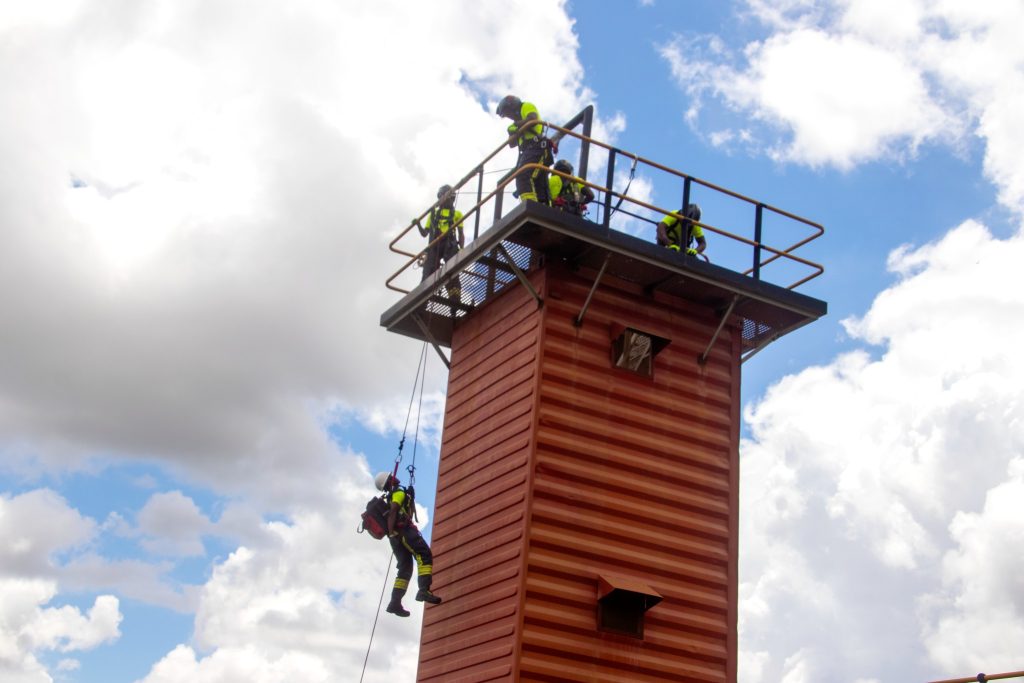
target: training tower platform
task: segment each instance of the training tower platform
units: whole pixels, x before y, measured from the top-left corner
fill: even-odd
[[[468,244],[456,257],[418,284],[410,266],[419,254],[400,246],[412,225],[391,246],[409,260],[388,284],[405,295],[380,318],[386,329],[431,343],[450,367],[433,526],[434,588],[446,601],[425,609],[417,681],[445,683],[479,681],[736,681],[740,370],[743,361],[774,340],[826,314],[826,303],[793,290],[823,270],[792,253],[823,233],[819,225],[590,139],[588,110],[564,127],[550,126],[573,151],[582,178],[593,150],[606,154],[607,184],[589,184],[597,195],[589,220],[530,202],[501,212],[508,175],[484,196],[484,170],[503,146],[460,182]],[[616,160],[625,156],[634,172],[641,163],[677,181],[684,202],[700,198],[705,217],[734,215],[731,203],[751,206],[752,237],[702,222],[715,263],[655,246],[652,227],[667,211],[612,189]],[[767,227],[785,234],[784,222],[806,232],[787,248],[770,248],[761,237]],[[790,286],[769,283],[761,274],[769,263],[785,277],[802,268],[802,278]],[[747,265],[724,263],[735,241]],[[482,212],[495,209],[489,229],[479,230]],[[462,293],[458,301],[448,295],[457,280]],[[476,180],[476,203],[464,202]]]

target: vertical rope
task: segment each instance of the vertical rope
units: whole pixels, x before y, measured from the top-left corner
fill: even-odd
[[[414,478],[416,447],[418,440],[419,423],[422,406],[423,387],[425,383],[425,369],[427,353],[427,342],[423,343],[416,375],[401,439],[399,445],[394,467],[393,475],[396,475],[402,459],[402,452],[411,415],[412,407],[416,397],[417,384],[420,392],[419,405],[417,414],[416,429],[414,436],[412,463],[409,467],[411,485]],[[370,653],[384,595],[386,593],[391,566],[394,556],[393,551],[389,556],[388,566],[385,572],[385,577],[368,644],[359,681],[362,683]],[[413,513],[415,516],[415,506],[413,506]]]
[[[421,350],[421,354],[418,363],[416,376],[414,380],[414,386],[411,393],[409,405],[401,439],[399,445],[394,468],[392,474],[397,477],[398,467],[402,459],[402,452],[406,438],[408,426],[411,416],[412,407],[416,397],[417,384],[420,386],[420,392],[422,398],[422,385],[425,378],[425,366],[427,351],[427,342],[424,342]],[[417,421],[417,432],[414,438],[414,455],[415,453],[415,439],[418,438],[418,419]]]
[[[394,558],[394,554],[392,552],[389,556],[388,566],[385,572],[385,578],[381,593],[372,628],[369,641],[364,659],[362,670],[359,681],[359,683],[362,683],[365,673],[369,656],[382,603],[387,587],[391,564]]]
[[[419,388],[419,400],[417,408],[417,415],[414,436],[412,460],[408,470],[410,474],[410,485],[414,484],[415,461],[416,457],[418,441],[418,436],[422,411],[423,394],[425,382],[421,380]],[[425,381],[426,362],[426,343],[421,357],[422,369],[422,374]]]

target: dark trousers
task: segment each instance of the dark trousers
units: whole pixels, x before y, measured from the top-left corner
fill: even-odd
[[[432,582],[432,555],[429,547],[416,527],[411,525],[398,530],[398,535],[389,538],[395,556],[397,560],[397,574],[393,589],[392,600],[400,600],[407,590],[412,573],[413,561],[418,565],[418,587],[422,590],[429,590]]]
[[[443,238],[427,248],[422,269],[421,281],[424,281],[437,270],[442,262],[446,263],[456,255],[459,250],[454,232],[450,230]],[[447,283],[445,287],[450,298],[460,298],[461,294],[460,276],[455,276],[455,278]],[[432,242],[438,235],[431,233],[429,238]]]
[[[545,169],[536,168],[519,174],[515,177],[516,193],[521,200],[536,201],[548,205],[550,204],[550,195],[548,181],[548,173]],[[517,168],[521,168],[525,165],[535,163],[546,164],[548,160],[548,150],[538,141],[526,141],[521,144]]]

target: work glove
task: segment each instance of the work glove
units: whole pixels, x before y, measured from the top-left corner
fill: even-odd
[[[698,253],[696,249],[692,248],[688,248],[686,252],[688,256],[689,255],[692,256],[696,256]]]
[[[668,249],[678,252],[680,251],[680,246],[675,244],[668,245]]]

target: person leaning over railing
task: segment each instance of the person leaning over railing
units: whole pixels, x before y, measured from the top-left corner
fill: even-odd
[[[518,147],[519,155],[516,167],[518,169],[528,164],[540,164],[547,166],[552,162],[551,143],[544,137],[542,124],[529,122],[540,120],[536,106],[513,95],[506,95],[497,106],[496,113],[503,118],[510,118],[513,122],[507,129],[510,136],[509,147]],[[515,195],[524,201],[536,201],[543,204],[550,204],[547,170],[536,168],[527,173],[518,174],[515,179],[516,187]]]
[[[702,227],[694,221],[700,221],[701,211],[697,204],[692,203],[676,212],[686,217],[681,219],[671,214],[667,214],[657,226],[657,243],[661,246],[677,251],[684,249],[686,254],[695,256],[704,252],[707,246]],[[696,249],[690,246],[696,240]]]
[[[583,216],[586,211],[586,205],[593,200],[595,196],[591,188],[583,184],[581,180],[573,175],[574,170],[572,164],[564,158],[555,163],[554,170],[572,177],[567,179],[555,174],[551,174],[549,180],[549,188],[553,206],[573,215]]]

